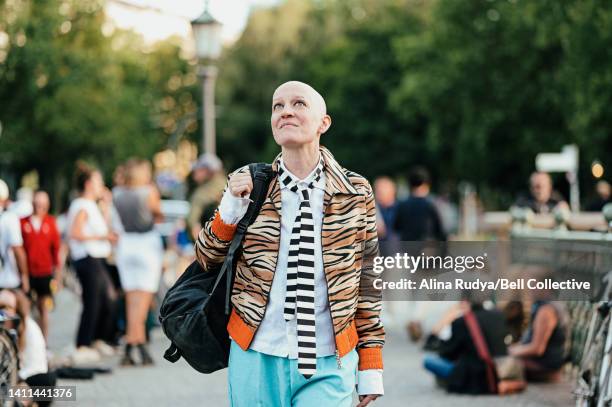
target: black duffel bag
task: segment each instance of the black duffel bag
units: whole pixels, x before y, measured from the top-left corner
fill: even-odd
[[[257,163],[248,165],[253,181],[253,190],[250,196],[252,200],[245,215],[239,223],[222,266],[214,270],[205,271],[197,261],[193,262],[167,292],[161,305],[159,318],[165,335],[170,339],[171,344],[164,354],[164,358],[173,363],[179,360],[181,356],[195,369],[202,373],[210,373],[226,367],[228,363],[230,342],[226,327],[229,319],[231,290],[233,283],[233,275],[246,230],[256,218],[266,197],[269,184],[274,175],[270,164]]]

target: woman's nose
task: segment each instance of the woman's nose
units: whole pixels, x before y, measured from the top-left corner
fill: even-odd
[[[293,111],[292,107],[288,106],[284,106],[281,112],[281,117],[289,117],[294,115],[294,111]]]

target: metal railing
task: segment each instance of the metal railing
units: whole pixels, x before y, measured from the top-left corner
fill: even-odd
[[[612,204],[607,204],[602,214],[575,215],[560,211],[544,217],[538,216],[525,209],[515,208],[505,215],[498,213],[488,219],[495,219],[498,225],[508,225],[509,238],[512,244],[511,258],[513,262],[532,265],[543,265],[560,274],[582,275],[599,284],[598,295],[590,301],[570,301],[566,303],[570,315],[569,350],[568,359],[572,366],[571,370],[576,382],[574,392],[577,406],[602,406],[609,405],[612,397],[612,320],[610,311],[612,296]],[[510,216],[510,225],[506,224]]]

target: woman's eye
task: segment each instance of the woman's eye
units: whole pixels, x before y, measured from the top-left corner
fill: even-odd
[[[282,108],[282,105],[280,103],[278,103],[273,106],[273,110],[279,110],[277,109]]]
[[[306,104],[302,101],[296,101],[295,104],[296,105],[306,106]]]

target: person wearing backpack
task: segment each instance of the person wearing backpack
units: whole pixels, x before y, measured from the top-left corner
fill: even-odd
[[[340,166],[328,149],[320,146],[319,139],[331,126],[322,96],[307,84],[293,81],[279,86],[273,94],[271,122],[273,137],[282,150],[271,165],[275,173],[258,216],[247,230],[237,263],[231,297],[232,310],[227,327],[231,340],[228,375],[230,404],[235,407],[258,405],[283,406],[350,406],[356,383],[361,407],[365,406],[384,393],[382,380],[384,331],[380,318],[381,292],[373,288],[372,262],[378,251],[375,204],[371,186],[365,178]],[[212,270],[223,262],[239,222],[246,212],[253,183],[247,166],[231,173],[219,208],[200,232],[196,244],[196,258],[205,271]]]
[[[0,179],[0,288],[15,289],[21,289],[25,294],[30,291],[26,254],[24,249],[19,218],[13,212],[5,210],[9,199],[9,189],[6,183]]]

